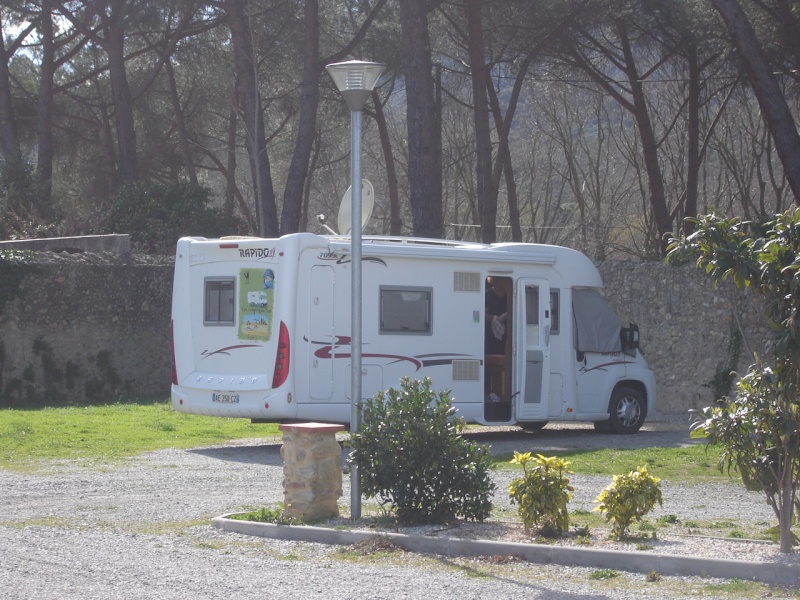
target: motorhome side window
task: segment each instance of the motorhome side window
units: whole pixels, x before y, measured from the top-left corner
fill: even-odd
[[[387,334],[428,335],[432,334],[432,288],[426,288],[391,286],[380,286],[380,334]]]
[[[535,286],[530,286],[526,288],[526,325],[538,325],[539,313],[539,288]],[[560,323],[560,290],[556,289],[550,291],[550,333],[554,335],[559,333]]]
[[[226,325],[233,326],[235,317],[234,300],[235,278],[206,278],[204,282],[204,325]]]

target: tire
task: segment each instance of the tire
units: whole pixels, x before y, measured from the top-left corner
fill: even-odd
[[[548,423],[548,421],[533,421],[529,422],[523,422],[519,423],[520,427],[524,430],[529,432],[538,431],[544,428]]]
[[[620,434],[631,434],[637,432],[643,424],[646,416],[646,404],[642,395],[637,389],[630,387],[624,386],[617,388],[613,393],[609,407],[610,417],[609,422],[612,432]]]

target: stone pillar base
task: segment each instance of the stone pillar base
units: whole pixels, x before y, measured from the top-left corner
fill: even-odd
[[[283,433],[281,453],[284,463],[284,513],[286,517],[309,521],[339,516],[337,501],[342,495],[342,469],[341,448],[335,438],[335,433],[346,429],[343,425],[316,423],[302,423],[298,424],[283,424],[278,427]]]

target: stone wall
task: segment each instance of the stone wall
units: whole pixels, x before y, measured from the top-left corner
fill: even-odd
[[[173,262],[171,258],[153,258],[107,254],[59,254],[43,252],[14,254],[16,258],[0,260],[0,406],[17,406],[27,402],[60,405],[113,399],[121,395],[168,394],[171,368],[170,339],[170,315]]]
[[[23,262],[0,260],[0,407],[35,401],[56,405],[135,395],[168,394],[170,379],[170,306],[173,267],[171,258],[42,252],[27,254]],[[762,353],[766,332],[759,302],[731,289],[712,290],[707,278],[691,266],[676,269],[657,262],[645,263],[620,261],[599,266],[606,285],[605,295],[624,321],[640,325],[642,349],[657,377],[660,412],[674,412],[705,406],[714,400],[714,385],[730,370],[732,332],[740,318],[745,331],[737,366],[742,371],[753,361],[747,345]]]
[[[692,265],[676,268],[657,262],[614,261],[599,266],[605,285],[604,294],[625,324],[633,322],[639,325],[642,351],[655,374],[659,396],[657,410],[665,412],[675,412],[707,406],[723,393],[724,384],[719,384],[732,369],[744,373],[753,361],[753,350],[764,357],[767,329],[762,308],[762,300],[750,292],[735,290],[731,285],[723,285],[714,290],[706,276]],[[737,351],[736,333],[740,329],[743,334]]]

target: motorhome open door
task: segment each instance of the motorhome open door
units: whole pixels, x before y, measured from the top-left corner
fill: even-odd
[[[546,280],[532,279],[520,279],[517,283],[515,293],[517,314],[515,319],[514,354],[516,364],[514,394],[517,421],[547,420],[548,412],[548,397],[550,369],[550,296],[549,285]]]

